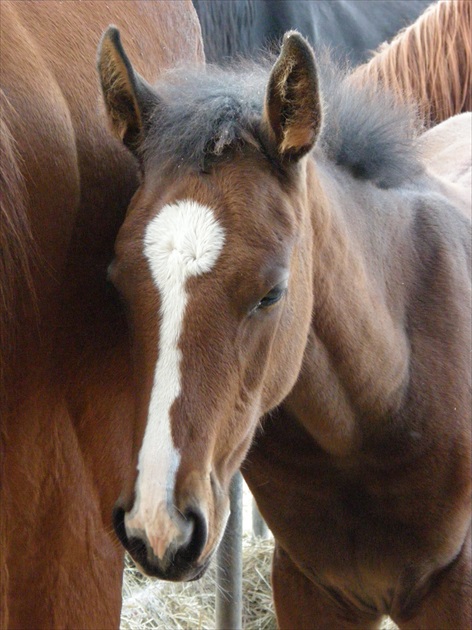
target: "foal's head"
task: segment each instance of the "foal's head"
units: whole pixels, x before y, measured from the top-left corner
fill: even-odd
[[[311,314],[311,227],[307,204],[305,158],[318,136],[321,117],[315,64],[310,46],[296,33],[288,34],[268,79],[250,76],[236,86],[221,73],[181,76],[153,89],[134,71],[123,50],[116,29],[110,27],[102,41],[99,58],[100,77],[112,129],[139,160],[143,181],[131,204],[116,243],[116,255],[109,273],[128,310],[136,380],[136,441],[137,471],[130,471],[128,483],[115,510],[115,526],[121,541],[147,573],[169,579],[193,579],[203,572],[223,532],[228,514],[228,485],[245,456],[261,416],[281,402],[293,386],[301,366]]]

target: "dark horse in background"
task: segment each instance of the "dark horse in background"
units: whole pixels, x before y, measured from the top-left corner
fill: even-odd
[[[101,43],[98,70],[112,127],[139,162],[144,176],[119,233],[109,276],[127,310],[132,333],[135,376],[138,386],[135,416],[139,474],[131,467],[114,513],[115,532],[145,572],[166,579],[195,579],[205,570],[222,534],[228,513],[228,486],[239,464],[275,537],[273,587],[279,626],[284,629],[364,629],[377,627],[386,613],[403,629],[467,630],[471,623],[471,372],[470,113],[459,114],[417,137],[415,112],[381,88],[360,86],[319,57],[298,33],[288,33],[274,66],[171,72],[152,89],[134,70],[121,45],[117,29],[109,28]]]
[[[108,132],[95,69],[96,49],[102,33],[110,23],[117,23],[139,69],[151,80],[178,63],[194,64],[204,59],[198,19],[190,2],[1,2],[1,15],[0,328],[0,432],[1,447],[0,534],[0,628],[118,628],[120,616],[123,550],[113,534],[111,514],[123,484],[123,474],[132,464],[134,388],[127,325],[122,311],[107,287],[107,268],[112,258],[115,238],[138,182],[137,163]],[[125,110],[129,104],[115,104]]]
[[[342,59],[347,58],[353,66],[366,60],[370,51],[375,49],[378,45],[394,36],[398,31],[412,22],[431,4],[431,0],[316,0],[193,0],[201,25],[207,62],[221,62],[240,56],[253,58],[262,51],[277,47],[283,35],[288,29],[296,29],[310,41],[313,46],[329,46],[335,55]]]

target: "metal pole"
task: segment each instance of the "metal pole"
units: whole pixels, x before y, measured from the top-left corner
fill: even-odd
[[[217,551],[216,602],[216,630],[242,630],[242,478],[239,471],[232,480],[230,490],[230,506],[231,512],[224,536]]]
[[[254,499],[252,499],[252,520],[253,534],[258,537],[265,539],[268,538],[268,527],[261,515]]]

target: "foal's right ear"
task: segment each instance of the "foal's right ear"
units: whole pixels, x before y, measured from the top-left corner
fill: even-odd
[[[140,146],[144,137],[145,127],[150,114],[158,103],[158,98],[150,86],[139,74],[135,72],[122,46],[119,31],[115,26],[109,26],[105,32],[100,43],[98,53],[98,68],[106,109],[113,133],[138,157]]]
[[[278,156],[284,162],[295,162],[312,149],[320,132],[322,112],[316,65],[312,48],[304,38],[296,31],[289,31],[284,36],[280,54],[270,74],[265,97],[263,120]]]

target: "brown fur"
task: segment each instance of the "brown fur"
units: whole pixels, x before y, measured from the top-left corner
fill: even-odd
[[[0,91],[0,107],[3,115],[0,121],[0,184],[3,192],[0,202],[1,229],[0,234],[0,277],[5,280],[0,284],[0,310],[2,319],[0,329],[0,346],[1,350],[0,371],[0,395],[5,395],[4,383],[6,366],[11,362],[15,353],[15,341],[19,319],[28,311],[28,300],[35,302],[31,266],[36,257],[34,253],[34,243],[25,206],[27,195],[21,172],[21,160],[16,141],[9,130],[8,119],[15,116],[5,93]]]
[[[189,505],[200,508],[207,534],[198,554],[182,569],[173,562],[185,545],[172,531],[165,543],[174,545],[171,563],[150,552],[146,531],[127,536],[124,513],[134,510],[136,472],[129,468],[115,525],[125,546],[154,574],[177,580],[206,565],[222,532],[230,478],[247,454],[242,470],[277,541],[273,577],[276,612],[281,628],[374,628],[387,613],[402,627],[467,629],[472,621],[470,563],[471,482],[470,247],[470,189],[467,184],[464,146],[447,152],[447,163],[435,162],[430,155],[462,137],[465,114],[426,132],[419,141],[423,158],[408,175],[383,185],[367,173],[362,177],[336,158],[312,131],[323,125],[322,88],[317,89],[316,62],[310,48],[297,33],[289,33],[265,89],[259,111],[250,102],[248,117],[236,120],[241,130],[205,170],[195,166],[206,161],[183,156],[171,170],[168,155],[156,151],[161,123],[167,136],[187,133],[194,109],[214,107],[215,113],[195,120],[213,121],[216,137],[225,124],[225,111],[238,117],[247,99],[218,84],[217,97],[205,101],[207,86],[186,92],[183,78],[180,118],[172,125],[165,83],[141,104],[142,115],[153,122],[139,150],[145,175],[118,236],[112,277],[128,307],[134,333],[133,349],[139,385],[136,425],[139,443],[144,430],[159,347],[159,295],[143,253],[143,238],[147,225],[165,205],[189,198],[212,209],[227,238],[213,269],[188,281],[186,309],[179,346],[181,391],[170,410],[172,438],[180,456],[172,502],[183,515]],[[307,95],[295,88],[290,94],[290,112],[282,97],[302,78],[316,90],[307,101],[314,116],[306,116]],[[369,129],[368,121],[339,137],[372,146],[376,135],[352,137]],[[277,302],[263,303],[287,277],[287,290]],[[388,169],[389,148],[377,143],[378,159]],[[381,122],[395,116],[395,108],[379,112]],[[259,143],[243,143],[248,127]],[[464,195],[452,194],[448,185],[456,184]],[[289,135],[291,159],[287,160],[285,140]],[[211,137],[203,145],[212,153]],[[405,146],[406,158],[416,150]]]
[[[103,30],[111,23],[117,23],[139,70],[154,80],[162,71],[183,61],[193,63],[203,59],[200,29],[191,3],[103,2],[1,2],[1,100],[1,144],[2,154],[0,256],[1,474],[0,570],[1,582],[1,628],[118,628],[121,599],[122,552],[112,532],[111,511],[122,486],[123,472],[131,466],[133,428],[129,421],[133,409],[132,374],[129,358],[127,329],[123,316],[106,283],[106,268],[112,258],[115,236],[138,182],[136,162],[109,134],[101,105],[95,69],[96,48]]]
[[[408,27],[395,37],[392,42],[383,44],[370,61],[357,69],[352,78],[366,83],[379,82],[393,90],[400,100],[411,99],[417,102],[420,118],[428,128],[456,114],[472,110],[472,91],[471,87],[472,65],[472,45],[471,41],[472,21],[472,3],[468,0],[449,0],[435,3],[412,25]]]

